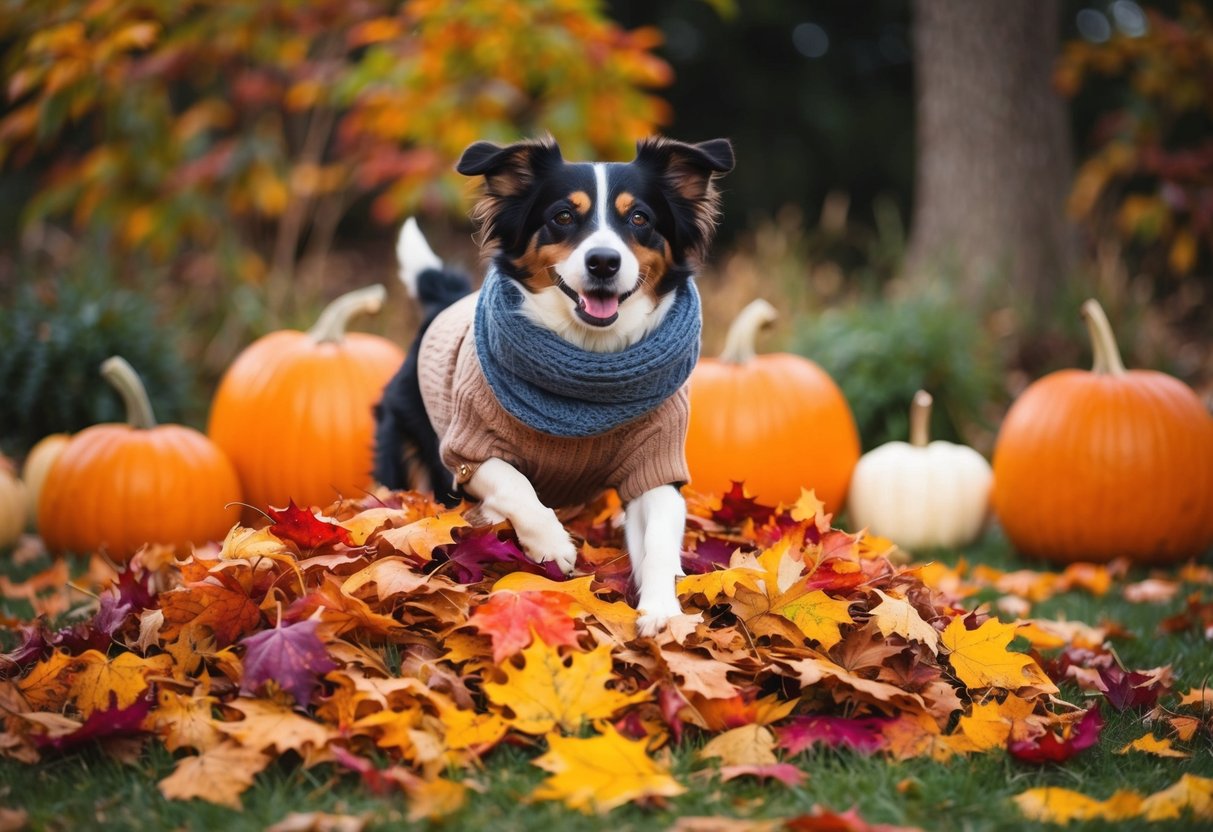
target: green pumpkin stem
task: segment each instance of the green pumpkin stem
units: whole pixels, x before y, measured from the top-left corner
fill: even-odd
[[[101,364],[101,376],[117,390],[123,400],[128,423],[132,428],[144,430],[156,427],[157,423],[146,389],[134,368],[121,356],[112,356]]]
[[[387,293],[384,286],[377,284],[348,292],[334,299],[322,312],[314,326],[307,332],[315,343],[340,343],[344,338],[350,320],[354,315],[376,313],[382,306]]]
[[[926,447],[929,443],[929,427],[933,398],[926,390],[918,390],[912,400],[909,416],[909,437],[910,445],[914,447]]]
[[[1093,352],[1093,361],[1092,372],[1103,375],[1120,375],[1126,372],[1111,326],[1105,313],[1100,304],[1095,299],[1088,299],[1082,305],[1081,314],[1087,326]]]
[[[753,359],[757,355],[756,341],[759,330],[775,321],[778,317],[776,309],[768,302],[760,298],[753,301],[741,310],[728,329],[724,348],[719,357],[721,361],[736,364],[743,364]]]

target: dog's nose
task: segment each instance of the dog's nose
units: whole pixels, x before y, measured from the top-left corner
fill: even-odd
[[[613,277],[618,273],[621,263],[621,256],[616,250],[604,247],[597,247],[588,251],[585,258],[587,270],[594,278],[607,279]]]

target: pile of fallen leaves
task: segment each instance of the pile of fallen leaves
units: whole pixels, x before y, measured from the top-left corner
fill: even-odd
[[[658,802],[686,789],[670,772],[669,747],[692,742],[705,769],[725,780],[748,776],[797,785],[809,777],[795,759],[818,743],[901,760],[924,755],[938,760],[996,750],[1029,762],[1061,762],[1100,741],[1101,707],[1147,711],[1182,743],[1210,733],[1211,688],[1189,691],[1171,711],[1156,707],[1173,686],[1169,668],[1128,671],[1106,645],[1114,627],[1030,619],[1033,604],[1061,590],[1107,591],[1120,566],[1076,565],[1058,574],[912,564],[887,540],[835,529],[811,492],[793,506],[763,507],[738,488],[716,500],[691,495],[680,594],[685,613],[656,639],[637,638],[618,501],[609,496],[564,520],[582,546],[574,578],[527,560],[508,526],[471,528],[463,517],[415,493],[381,493],[315,513],[290,506],[262,527],[235,526],[221,546],[180,554],[149,546],[120,568],[94,556],[88,573],[70,586],[65,562],[3,591],[75,622],[57,631],[40,618],[3,624],[21,630],[21,644],[0,658],[0,754],[31,763],[93,742],[120,759],[137,759],[148,742],[160,742],[180,759],[158,788],[168,798],[206,800],[234,807],[260,771],[281,755],[350,772],[374,792],[405,792],[412,817],[441,817],[458,809],[479,783],[494,747],[507,743],[535,748],[534,764],[550,774],[530,797],[597,813],[634,801]],[[1016,801],[1032,817],[1174,817],[1186,809],[1213,817],[1213,780],[1186,776],[1164,794],[1119,793],[1106,803],[1056,789],[1033,789]],[[964,600],[986,586],[997,590],[1003,620]],[[1067,678],[1092,694],[1084,707],[1059,699],[1057,682]],[[1183,756],[1187,752],[1149,733],[1135,745],[1148,753]],[[833,828],[868,829],[858,816],[830,815]],[[1190,625],[1211,627],[1209,612],[1193,601]],[[1184,580],[1210,582],[1208,570],[1187,566]],[[94,600],[68,611],[66,605],[91,586]],[[1143,596],[1168,590],[1149,580],[1133,587]]]

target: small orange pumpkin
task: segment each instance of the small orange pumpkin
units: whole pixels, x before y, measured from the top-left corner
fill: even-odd
[[[345,332],[352,315],[379,311],[387,291],[379,284],[348,293],[331,302],[308,333],[285,329],[267,334],[246,348],[225,372],[213,401],[208,432],[213,441],[226,451],[239,472],[247,503],[258,508],[286,506],[291,498],[301,505],[326,505],[342,496],[357,496],[372,485],[374,422],[372,408],[380,400],[385,385],[405,359],[399,346],[377,335]]]
[[[1146,564],[1168,563],[1203,554],[1213,543],[1213,419],[1193,391],[1179,380],[1157,371],[1125,370],[1110,326],[1099,303],[1088,299],[1081,309],[1092,340],[1094,359],[1092,372],[1070,369],[1053,372],[1030,385],[1011,406],[1000,429],[993,456],[993,506],[1008,537],[1020,552],[1056,561],[1107,561],[1122,557]]]
[[[701,359],[690,377],[691,410],[686,449],[693,488],[704,493],[724,493],[734,481],[743,481],[749,493],[766,502],[791,504],[798,499],[802,487],[814,489],[828,511],[837,512],[843,505],[853,471],[861,453],[855,419],[841,390],[819,365],[802,357],[785,353],[756,355],[755,342],[758,329],[774,320],[775,308],[761,299],[744,308],[730,327],[721,357]]]
[[[39,502],[38,527],[48,549],[87,552],[103,548],[114,559],[129,559],[144,543],[195,544],[221,539],[239,518],[241,493],[235,470],[223,452],[197,430],[181,425],[157,425],[145,390],[133,368],[121,357],[111,357],[102,364],[101,373],[123,396],[129,423],[109,423],[90,426],[71,437],[47,472]]]

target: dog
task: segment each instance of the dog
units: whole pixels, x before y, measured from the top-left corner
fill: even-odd
[[[553,509],[586,502],[607,487],[616,488],[625,503],[624,531],[637,593],[638,634],[651,637],[682,611],[675,592],[687,512],[680,488],[688,479],[684,449],[689,407],[686,381],[698,357],[701,314],[693,275],[706,253],[719,219],[718,177],[733,169],[735,153],[726,138],[690,144],[655,136],[638,142],[635,160],[628,163],[569,163],[551,138],[502,146],[479,141],[466,149],[455,169],[484,179],[483,195],[473,210],[480,245],[490,264],[482,289],[474,293],[468,278],[443,266],[411,218],[404,224],[396,247],[402,282],[422,306],[424,320],[403,367],[387,386],[376,410],[375,477],[389,488],[425,487],[449,502],[461,495],[479,503],[469,514],[476,524],[510,521],[527,556],[536,562],[553,561],[568,575],[575,566],[577,549]]]

